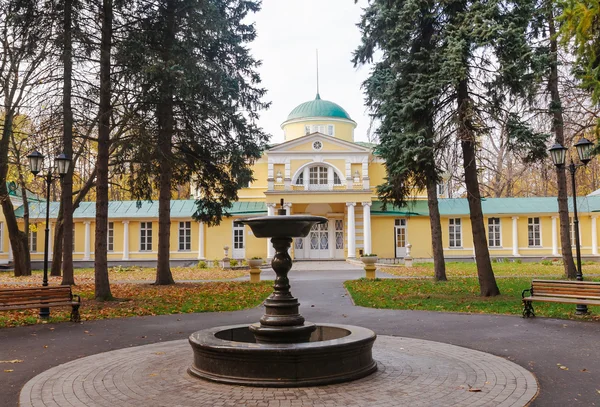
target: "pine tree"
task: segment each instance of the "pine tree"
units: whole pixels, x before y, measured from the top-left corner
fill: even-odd
[[[250,165],[260,154],[267,137],[256,124],[257,110],[267,106],[260,100],[266,91],[258,87],[260,79],[255,70],[259,63],[248,53],[247,44],[256,37],[254,26],[246,24],[244,20],[248,14],[259,10],[260,1],[222,0],[199,1],[195,0],[163,0],[151,5],[146,2],[137,2],[131,7],[140,17],[132,27],[123,46],[116,56],[120,64],[127,67],[132,88],[139,91],[135,96],[141,107],[135,111],[137,124],[131,131],[139,138],[131,154],[133,173],[130,179],[133,193],[139,199],[149,199],[153,184],[159,191],[159,234],[156,284],[171,284],[173,280],[169,265],[170,227],[170,198],[176,184],[196,180],[198,189],[202,194],[195,217],[210,224],[218,223],[227,207],[237,198],[237,191],[252,179]]]
[[[435,158],[437,153],[434,129],[434,118],[443,83],[436,75],[437,67],[436,52],[440,42],[433,37],[436,31],[434,14],[438,5],[433,1],[409,1],[399,2],[375,1],[366,9],[359,26],[362,32],[362,44],[355,53],[354,64],[371,62],[376,49],[382,49],[384,56],[374,67],[370,77],[364,84],[367,102],[375,117],[382,123],[377,130],[380,142],[377,151],[385,161],[388,175],[384,184],[378,187],[378,195],[385,204],[392,203],[398,206],[406,205],[413,187],[427,190],[434,263],[434,279],[446,280],[442,241],[441,223],[438,205],[437,190],[440,170],[437,166]]]

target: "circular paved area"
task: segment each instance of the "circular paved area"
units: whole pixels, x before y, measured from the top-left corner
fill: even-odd
[[[284,389],[243,387],[218,384],[191,377],[186,372],[192,360],[192,351],[186,339],[112,351],[83,358],[55,367],[31,379],[23,388],[20,398],[20,407],[65,406],[170,406],[267,406],[327,406],[362,407],[405,406],[525,406],[537,395],[537,384],[533,375],[523,368],[502,358],[485,353],[443,343],[389,336],[379,336],[374,347],[374,356],[379,365],[379,370],[369,377],[348,383],[328,386]]]

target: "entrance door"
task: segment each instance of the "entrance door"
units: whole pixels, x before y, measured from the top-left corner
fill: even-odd
[[[344,259],[344,233],[343,220],[341,219],[334,220],[335,224],[334,245],[335,243],[335,258]]]
[[[310,232],[308,242],[310,244],[309,257],[312,259],[319,259],[330,258],[329,243],[329,233],[328,222],[323,224],[314,224]]]
[[[245,259],[245,254],[244,225],[238,222],[233,222],[233,248],[231,257],[234,259]]]
[[[403,218],[404,219],[395,219],[395,244],[396,258],[402,258],[406,256],[406,250],[407,228],[407,220]]]

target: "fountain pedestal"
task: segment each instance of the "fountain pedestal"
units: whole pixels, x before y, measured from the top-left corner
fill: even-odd
[[[276,276],[273,293],[264,301],[265,313],[256,324],[218,327],[195,332],[188,338],[194,353],[194,362],[187,371],[192,375],[217,382],[255,386],[293,387],[329,384],[353,380],[369,375],[377,370],[377,364],[372,358],[372,347],[376,337],[373,331],[364,328],[346,325],[308,323],[299,312],[299,301],[291,295],[288,274],[292,266],[292,260],[288,253],[293,237],[306,237],[314,224],[327,222],[326,217],[282,215],[247,219],[240,222],[250,226],[255,236],[270,238],[276,251],[272,264]]]
[[[271,241],[276,252],[272,262],[272,266],[277,276],[274,285],[274,292],[265,300],[264,305],[266,310],[259,323],[252,324],[249,328],[256,338],[257,343],[295,343],[308,342],[312,332],[316,330],[316,325],[311,323],[305,323],[305,319],[299,312],[299,301],[291,295],[288,273],[292,266],[292,260],[288,253],[292,239],[284,236],[284,238],[272,238]]]

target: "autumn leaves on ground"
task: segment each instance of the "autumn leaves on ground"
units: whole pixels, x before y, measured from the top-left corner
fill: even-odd
[[[171,269],[177,284],[168,286],[154,286],[155,269],[136,267],[114,267],[109,272],[114,301],[98,302],[94,300],[93,269],[78,269],[75,275],[76,285],[72,291],[81,296],[83,301],[81,312],[82,321],[99,319],[200,312],[231,311],[257,307],[272,291],[272,281],[264,281],[257,284],[241,281],[217,281],[234,279],[246,275],[247,271],[239,270],[204,269],[193,267],[180,267]],[[547,261],[543,263],[495,263],[494,268],[502,296],[483,298],[478,295],[477,273],[475,263],[447,263],[448,282],[438,284],[432,280],[433,264],[417,264],[413,268],[393,267],[377,270],[400,277],[396,279],[346,281],[345,285],[357,305],[374,308],[382,308],[521,315],[521,290],[529,288],[532,278],[563,278],[563,269],[560,264]],[[10,312],[0,312],[0,328],[40,323],[37,309]],[[561,318],[576,318],[573,306],[562,304],[538,304],[535,311],[538,316]],[[24,285],[39,286],[42,279],[41,272],[37,271],[31,276],[15,278],[8,272],[0,272],[0,289]],[[600,280],[600,263],[588,263],[582,268],[587,280]],[[51,309],[51,322],[69,321],[70,306]],[[61,277],[50,277],[50,285],[60,285]],[[592,314],[586,319],[598,319],[596,310],[591,306]]]
[[[81,296],[83,304],[80,310],[82,321],[88,320],[140,316],[201,312],[228,311],[239,310],[258,306],[272,290],[272,282],[264,282],[253,284],[247,282],[217,281],[179,283],[168,286],[156,286],[149,284],[154,281],[154,269],[135,267],[111,269],[110,276],[112,284],[111,289],[116,301],[98,302],[94,301],[93,269],[81,269],[76,272],[76,285],[72,291]],[[210,269],[188,268],[172,268],[175,281],[218,280],[236,278],[244,275],[245,271]],[[39,310],[33,309],[0,313],[0,328],[40,323],[37,314]],[[33,276],[17,278],[7,275],[10,273],[0,273],[0,287],[9,288],[16,282],[34,286],[40,284],[41,272],[34,272]],[[51,322],[69,321],[70,307],[51,308]],[[50,277],[50,285],[60,284],[60,277]]]

